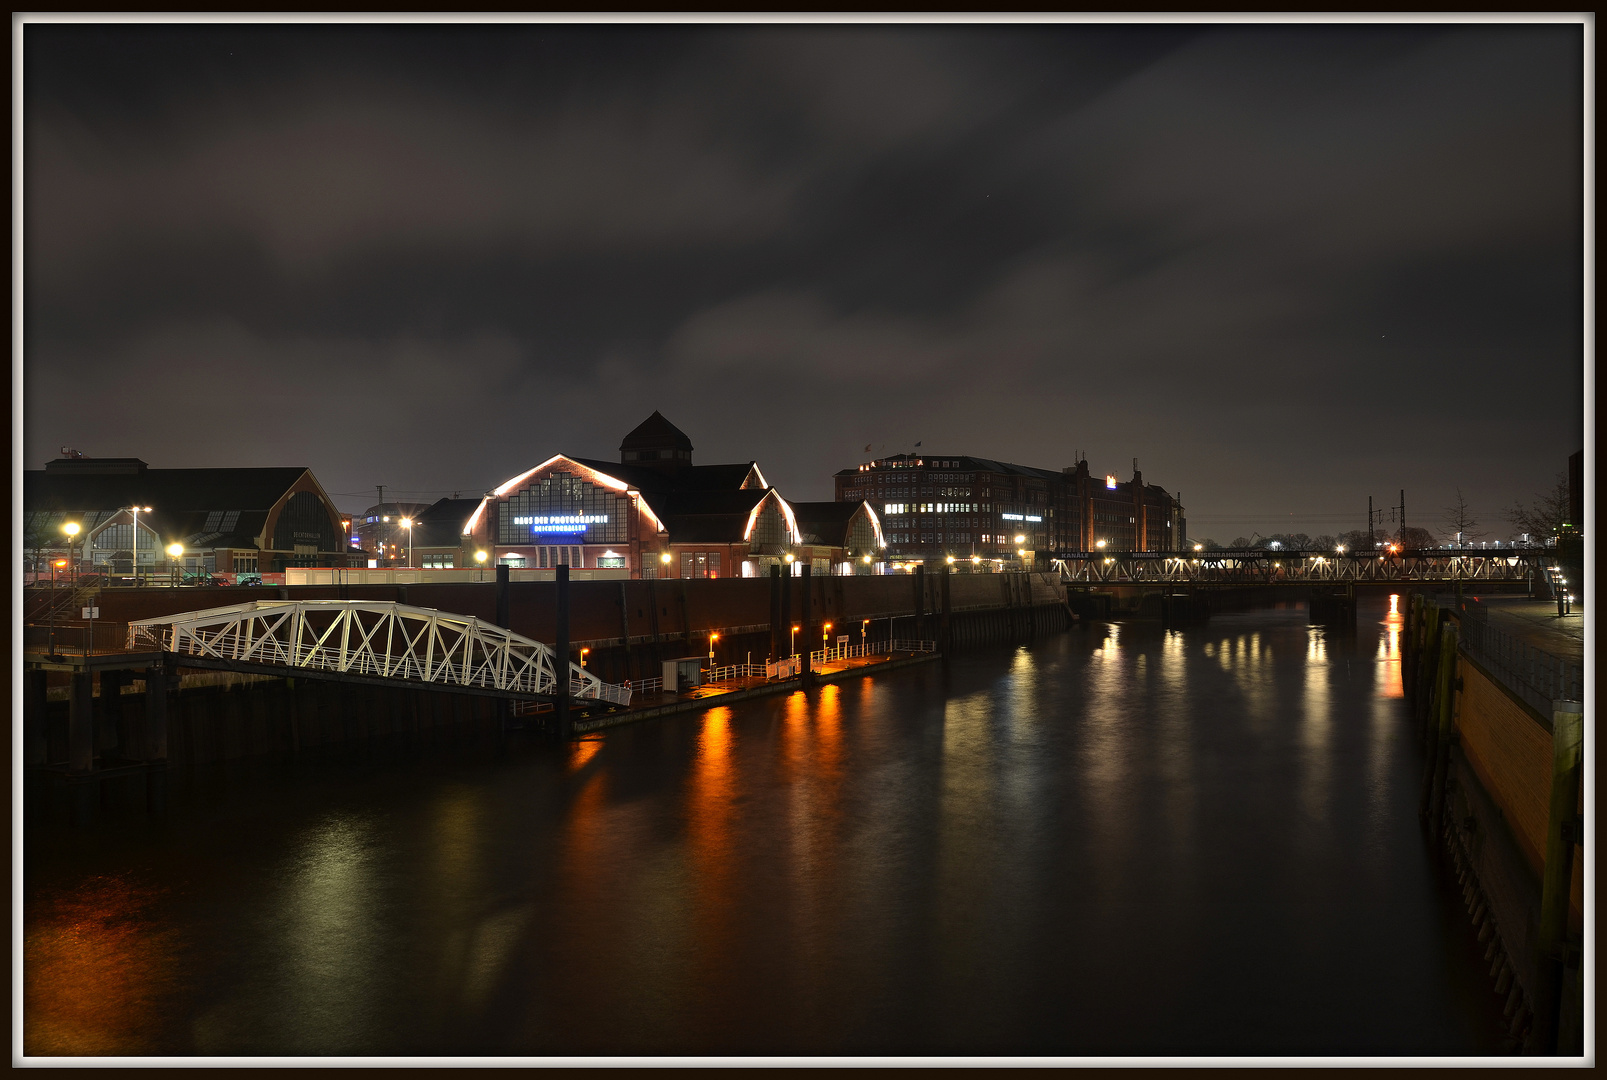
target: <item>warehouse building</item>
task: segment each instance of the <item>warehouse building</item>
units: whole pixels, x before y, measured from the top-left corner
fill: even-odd
[[[463,524],[464,554],[517,568],[544,569],[560,565],[588,569],[617,569],[633,577],[708,578],[765,576],[773,564],[797,571],[806,564],[828,572],[856,561],[878,572],[883,561],[879,526],[861,524],[852,529],[823,525],[824,533],[803,530],[791,504],[769,485],[756,461],[709,465],[695,465],[691,440],[657,411],[622,439],[619,463],[559,454],[504,482],[480,500]],[[876,514],[868,506],[858,515],[862,522],[875,522]]]
[[[241,573],[281,572],[287,567],[349,565],[353,555],[341,515],[310,470],[302,467],[218,469],[153,469],[137,458],[67,457],[48,462],[43,470],[24,470],[24,546],[70,559],[73,571],[119,575]]]
[[[837,499],[849,503],[866,502],[880,514],[890,559],[932,563],[949,558],[1014,563],[1048,557],[1051,553],[1102,549],[1117,551],[1184,551],[1187,525],[1179,498],[1156,485],[1145,483],[1136,465],[1130,480],[1092,474],[1085,459],[1058,472],[972,456],[900,454],[867,462],[835,474]]]

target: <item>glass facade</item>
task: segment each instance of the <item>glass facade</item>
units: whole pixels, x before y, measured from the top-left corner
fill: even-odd
[[[626,494],[591,482],[571,473],[555,472],[532,482],[525,488],[508,494],[499,502],[496,543],[508,545],[568,543],[623,543],[629,540],[630,499]]]
[[[773,501],[768,501],[757,515],[750,538],[750,547],[753,552],[775,554],[784,551],[789,542],[787,523],[783,514]]]

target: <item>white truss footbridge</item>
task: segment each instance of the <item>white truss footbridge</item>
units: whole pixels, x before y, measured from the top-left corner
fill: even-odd
[[[295,668],[314,674],[340,675],[537,696],[557,696],[554,648],[477,618],[392,602],[323,600],[289,601],[265,600],[130,622],[127,641],[129,650],[154,649],[204,660],[210,666]],[[573,662],[569,663],[568,696],[628,705],[631,690],[604,682]]]

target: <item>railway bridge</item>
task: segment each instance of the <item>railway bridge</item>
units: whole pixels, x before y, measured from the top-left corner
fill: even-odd
[[[1384,549],[1360,552],[1321,552],[1258,548],[1252,549],[1184,552],[1061,552],[1051,560],[1066,586],[1182,584],[1193,587],[1262,585],[1400,585],[1498,583],[1525,585],[1547,597],[1562,581],[1555,555],[1542,548],[1464,549]]]

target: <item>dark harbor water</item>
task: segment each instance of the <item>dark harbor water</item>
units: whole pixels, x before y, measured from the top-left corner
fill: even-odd
[[[1022,647],[970,653],[947,663],[635,726],[565,747],[513,738],[507,747],[398,743],[310,760],[237,764],[175,777],[167,820],[154,826],[133,806],[89,832],[34,821],[25,829],[25,1053],[203,1055],[1251,1055],[1494,1054],[1500,1010],[1457,897],[1416,819],[1422,758],[1402,704],[1394,622],[1381,606],[1365,610],[1353,640],[1309,627],[1300,608],[1221,616],[1198,628],[1095,624]]]

